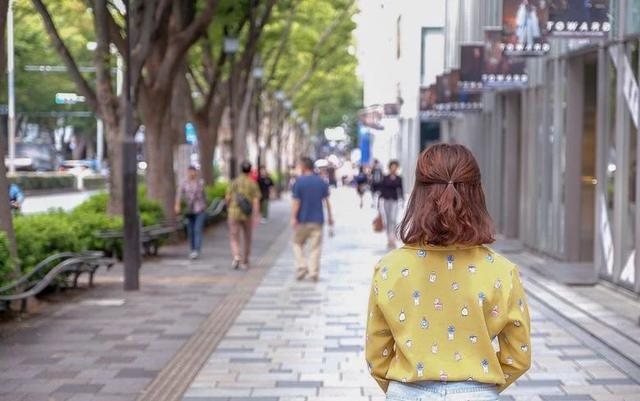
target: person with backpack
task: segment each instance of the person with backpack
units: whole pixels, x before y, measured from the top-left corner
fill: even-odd
[[[203,229],[206,218],[206,213],[207,203],[204,191],[204,181],[198,175],[198,170],[193,166],[189,166],[187,178],[182,184],[176,194],[175,207],[175,214],[180,215],[183,211],[187,222],[187,234],[191,248],[190,259],[197,259],[201,251]]]
[[[226,200],[228,207],[228,220],[230,240],[230,245],[233,256],[232,268],[246,270],[249,268],[249,260],[252,238],[252,232],[254,228],[259,222],[260,201],[261,193],[257,183],[251,179],[250,175],[252,167],[248,161],[244,161],[241,165],[241,170],[242,174],[232,181],[229,185],[226,195]],[[243,235],[243,251],[241,254],[240,239],[240,231]]]

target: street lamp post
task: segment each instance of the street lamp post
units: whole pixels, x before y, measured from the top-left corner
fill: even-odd
[[[239,40],[240,39],[228,36],[224,38],[224,51],[229,57],[230,62],[229,85],[229,118],[230,136],[229,145],[230,151],[228,172],[230,179],[234,179],[237,174],[237,168],[236,151],[235,147],[236,143],[235,137],[236,133],[235,125],[236,123],[236,109],[235,111],[236,103],[234,94],[235,86],[235,55],[239,48]]]
[[[6,28],[7,32],[7,67],[8,89],[8,148],[9,170],[10,173],[15,173],[15,148],[16,130],[15,107],[15,84],[14,61],[14,28],[13,5],[13,0],[9,0],[7,15],[7,24]]]
[[[274,118],[276,122],[275,126],[276,134],[276,171],[278,178],[278,183],[276,187],[278,199],[280,196],[283,188],[283,184],[282,157],[282,138],[283,134],[282,129],[282,122],[284,118],[283,102],[285,101],[286,95],[281,89],[275,92],[274,96],[276,100],[276,110]]]
[[[293,106],[293,102],[289,99],[285,99],[283,103],[283,109],[281,131],[281,135],[285,141],[284,148],[281,152],[284,153],[283,179],[285,183],[288,183],[290,178],[289,171],[290,161],[289,159],[290,153],[288,152],[289,148],[289,135],[290,127],[287,121],[287,116],[290,115]],[[285,130],[285,125],[287,133],[286,139],[284,136]]]
[[[123,252],[124,272],[124,290],[139,290],[139,270],[141,263],[140,244],[140,229],[137,193],[137,167],[135,134],[134,129],[131,72],[131,54],[130,13],[129,0],[125,0],[126,12],[126,39],[127,43],[125,55],[126,72],[124,78],[125,102],[125,131],[123,137],[123,200],[124,234]]]
[[[255,80],[256,97],[255,110],[255,118],[256,122],[255,129],[257,154],[256,163],[257,168],[259,169],[262,163],[262,149],[260,140],[261,136],[260,134],[261,122],[260,114],[261,108],[260,99],[261,101],[262,84],[262,80],[264,73],[264,69],[259,65],[253,68],[253,76]]]

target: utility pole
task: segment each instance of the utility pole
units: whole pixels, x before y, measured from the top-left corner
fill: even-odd
[[[15,150],[16,130],[15,107],[15,93],[14,38],[14,27],[13,4],[13,0],[9,0],[7,15],[7,63],[8,85],[8,147],[9,169],[9,173],[15,173]]]
[[[126,73],[124,78],[125,102],[125,119],[123,141],[123,199],[124,233],[123,255],[124,269],[124,289],[128,291],[139,289],[139,272],[141,261],[140,225],[137,194],[137,168],[135,134],[133,120],[133,107],[131,73],[131,35],[130,28],[131,20],[129,0],[125,0],[126,16],[126,38],[127,44],[125,54]]]

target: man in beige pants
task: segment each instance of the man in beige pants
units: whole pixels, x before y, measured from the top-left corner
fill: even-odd
[[[323,203],[327,210],[327,221],[329,225],[333,225],[331,206],[329,200],[329,186],[324,180],[314,173],[314,163],[310,158],[302,157],[298,165],[301,175],[297,178],[292,190],[293,200],[291,223],[294,230],[293,247],[297,270],[296,280],[303,280],[308,274],[313,282],[319,281],[319,270],[324,219]],[[304,253],[304,246],[308,241],[310,245],[309,260],[307,263]]]

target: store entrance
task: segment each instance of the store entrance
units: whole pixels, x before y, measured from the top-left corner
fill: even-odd
[[[568,61],[568,77],[566,120],[567,143],[566,150],[566,186],[565,190],[566,208],[565,234],[567,260],[575,262],[589,262],[593,260],[595,226],[596,178],[596,132],[597,90],[597,53],[591,53]]]
[[[581,212],[580,243],[580,261],[593,261],[595,224],[596,190],[596,126],[597,104],[597,54],[585,59],[584,74],[584,82],[585,92],[584,96],[582,161]]]
[[[502,158],[504,165],[502,177],[502,211],[500,221],[500,229],[505,238],[517,238],[519,234],[520,190],[520,165],[521,117],[522,110],[521,103],[521,95],[518,91],[504,94],[502,105],[503,121],[503,131]]]

